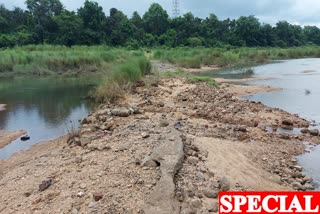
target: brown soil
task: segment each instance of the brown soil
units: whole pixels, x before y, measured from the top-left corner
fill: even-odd
[[[11,143],[11,142],[15,140],[21,136],[27,133],[26,132],[26,131],[21,130],[19,131],[10,131],[12,132],[0,130],[0,149]]]
[[[118,104],[106,104],[99,110],[82,121],[81,138],[70,139],[68,146],[66,137],[36,145],[27,151],[21,152],[6,160],[0,162],[0,213],[142,213],[151,193],[155,197],[154,190],[162,175],[157,162],[145,163],[145,159],[159,147],[174,130],[180,134],[184,144],[185,158],[179,172],[175,175],[175,187],[174,198],[179,205],[174,213],[200,213],[217,212],[217,192],[224,190],[280,190],[305,189],[310,186],[310,178],[303,175],[293,156],[304,153],[304,142],[320,143],[320,138],[307,135],[286,135],[267,131],[267,127],[280,128],[284,120],[293,123],[294,127],[308,127],[309,122],[281,110],[267,107],[260,103],[255,103],[240,99],[226,89],[217,89],[205,84],[190,84],[186,79],[162,79],[157,82],[137,89]]]

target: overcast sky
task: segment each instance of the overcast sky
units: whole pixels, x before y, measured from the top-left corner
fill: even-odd
[[[261,22],[273,24],[280,20],[286,20],[293,24],[308,25],[315,25],[320,26],[320,0],[180,0],[180,5],[181,13],[191,12],[195,15],[203,18],[207,16],[211,13],[215,13],[220,19],[231,18],[235,18],[242,16],[255,15]],[[151,3],[156,2],[160,4],[168,11],[170,16],[172,13],[172,0],[111,0],[96,0],[104,9],[107,14],[110,8],[114,7],[121,10],[130,17],[134,10],[142,14],[147,10]],[[68,10],[75,10],[83,5],[84,0],[61,0]],[[26,0],[0,0],[0,4],[3,4],[7,7],[11,8],[16,6],[25,8],[24,1]]]

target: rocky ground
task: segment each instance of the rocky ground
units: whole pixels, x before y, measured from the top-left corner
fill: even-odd
[[[305,128],[309,126],[309,122],[281,110],[267,107],[262,104],[240,99],[229,92],[227,86],[216,89],[204,83],[190,84],[184,78],[147,81],[145,86],[136,88],[123,100],[116,104],[104,104],[100,110],[82,120],[81,135],[39,144],[0,163],[0,213],[122,213],[143,213],[147,214],[178,213],[217,213],[218,209],[217,199],[219,191],[240,190],[313,190],[312,178],[304,175],[294,156],[301,154],[305,151],[305,142],[320,143],[319,133],[314,130],[303,130],[304,134],[284,134],[278,131],[279,127],[289,130],[295,128]]]

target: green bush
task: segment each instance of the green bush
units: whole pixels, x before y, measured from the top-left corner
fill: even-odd
[[[130,85],[132,83],[139,81],[143,76],[151,73],[151,64],[149,60],[145,57],[134,57],[122,63],[114,65],[109,72],[107,71],[106,75],[107,75],[106,79],[97,89],[94,94],[97,101],[102,102],[107,100],[112,102],[122,97],[125,91]]]
[[[213,87],[218,88],[218,84],[211,78],[206,76],[193,76],[188,78],[189,82],[194,83],[202,82],[206,82],[207,84],[212,86]]]

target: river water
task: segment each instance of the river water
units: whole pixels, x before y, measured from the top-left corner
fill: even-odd
[[[83,78],[51,77],[20,77],[16,78],[0,78],[0,103],[7,104],[5,111],[0,111],[0,129],[9,131],[20,130],[26,130],[31,138],[29,141],[23,142],[19,139],[0,150],[0,159],[6,159],[16,152],[30,148],[33,145],[40,142],[54,139],[67,133],[68,129],[72,127],[77,128],[79,125],[79,121],[90,113],[92,106],[84,99],[90,90],[95,86],[96,78]]]
[[[259,77],[260,78],[274,78],[272,79],[254,82],[244,83],[250,85],[262,85],[282,88],[282,91],[277,91],[264,93],[260,93],[250,96],[246,96],[243,98],[254,101],[259,101],[271,107],[283,109],[315,123],[315,128],[319,128],[320,118],[320,59],[312,58],[307,59],[303,59],[279,61],[269,64],[253,67],[254,74],[245,75],[244,69],[224,70],[217,73],[207,73],[203,75],[210,75],[214,77],[232,78],[236,79],[241,78]],[[305,173],[312,176],[316,184],[320,185],[320,147],[316,147],[311,152],[299,157],[299,162],[305,168]]]

